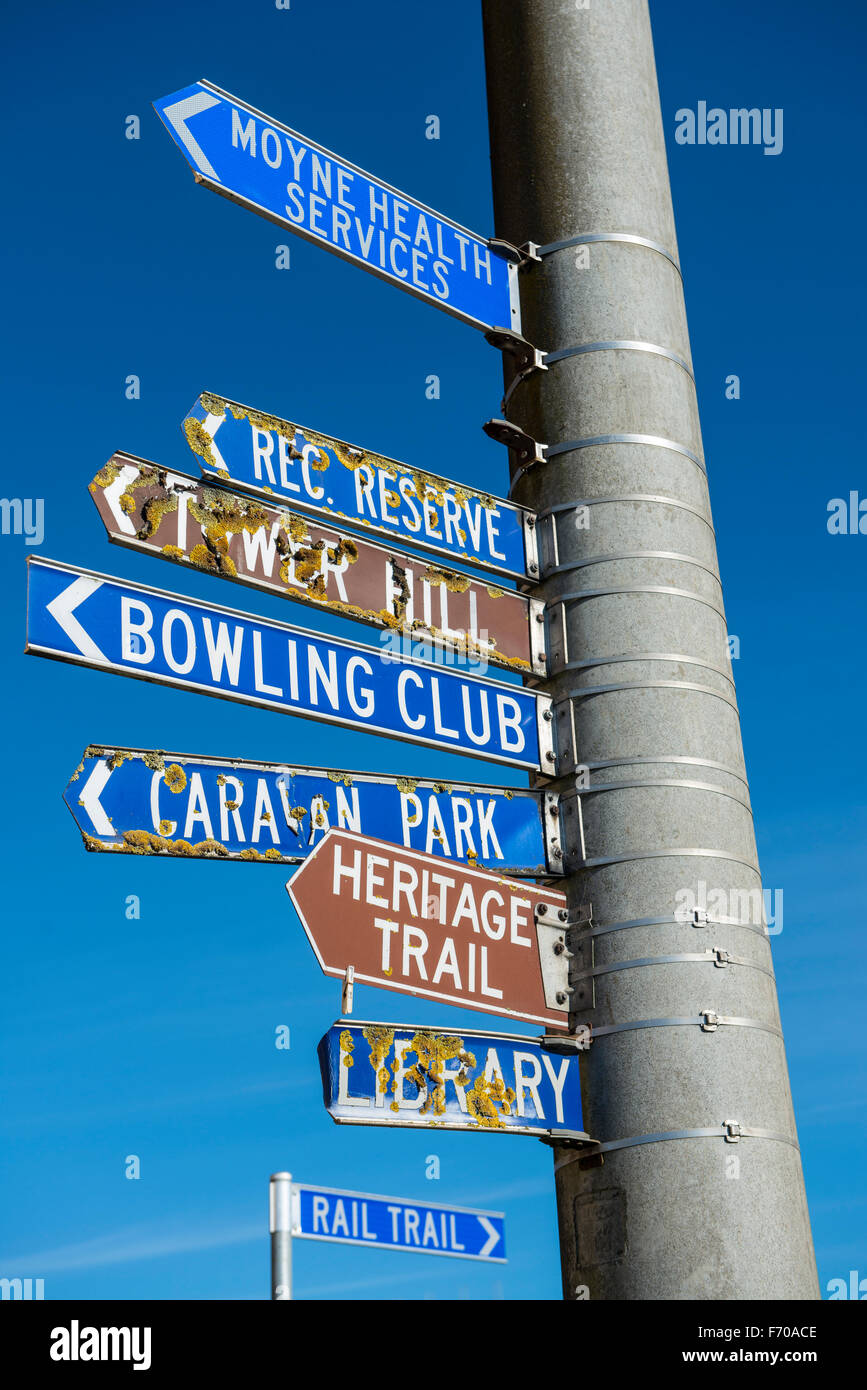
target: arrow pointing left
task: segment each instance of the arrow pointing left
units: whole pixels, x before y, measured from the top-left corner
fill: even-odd
[[[46,605],[46,610],[61,628],[73,644],[79,654],[87,659],[106,664],[108,659],[74,615],[76,609],[98,590],[102,585],[102,581],[87,575],[82,575],[77,578]]]
[[[94,767],[82,789],[78,804],[84,808],[92,823],[95,834],[103,836],[114,836],[116,832],[99,799],[113,772],[106,759],[100,759]]]
[[[219,99],[204,91],[199,91],[167,107],[163,107],[161,114],[174,133],[178,141],[187,152],[201,173],[220,183],[220,178],[187,126],[187,121],[194,116],[220,104]]]

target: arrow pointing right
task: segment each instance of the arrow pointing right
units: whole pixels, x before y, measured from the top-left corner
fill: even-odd
[[[478,1253],[480,1258],[487,1257],[495,1247],[501,1241],[501,1234],[487,1217],[478,1215],[477,1219],[487,1233],[488,1238],[485,1244]]]

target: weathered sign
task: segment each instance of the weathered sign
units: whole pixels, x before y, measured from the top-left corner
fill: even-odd
[[[423,659],[433,649],[464,656],[470,670],[492,665],[539,675],[546,673],[542,603],[398,549],[375,544],[262,499],[241,495],[118,451],[90,483],[90,491],[107,532],[113,542],[372,625],[391,635],[383,640]]]

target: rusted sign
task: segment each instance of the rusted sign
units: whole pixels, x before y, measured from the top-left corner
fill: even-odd
[[[468,665],[483,669],[489,664],[534,675],[545,675],[543,603],[394,548],[378,545],[260,498],[244,496],[118,451],[89,484],[90,492],[111,541],[376,626],[386,634],[383,643],[406,648],[406,654],[424,656],[426,647],[464,656]]]
[[[287,884],[287,890],[324,973],[342,978],[352,966],[355,981],[561,1029],[568,1028],[568,994],[561,989],[556,996],[546,984],[551,972],[543,971],[542,952],[553,948],[544,931],[537,928],[537,914],[555,917],[566,905],[565,893],[452,863],[351,832],[332,829]]]
[[[318,1046],[326,1108],[336,1123],[518,1134],[584,1141],[578,1056],[587,1044],[509,1034],[380,1023],[369,1023],[343,1018],[334,1023]]]
[[[450,861],[457,860],[517,877],[562,875],[559,821],[560,797],[548,792],[421,779],[128,748],[89,745],[63,794],[88,851],[259,863],[301,863],[333,826],[370,835]]]
[[[202,393],[183,422],[185,436],[205,475],[272,501],[278,500],[321,518],[387,538],[389,542],[433,552],[451,564],[475,566],[525,582],[539,580],[535,515],[510,501],[382,455],[376,451],[211,393]]]

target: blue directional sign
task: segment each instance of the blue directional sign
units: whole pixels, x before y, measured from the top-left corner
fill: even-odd
[[[516,265],[506,259],[487,241],[203,79],[154,103],[155,110],[194,170],[196,181],[481,329],[496,327],[520,331]]]
[[[578,1055],[573,1042],[476,1031],[343,1020],[334,1023],[318,1046],[325,1104],[335,1123],[445,1129],[588,1140],[583,1130]]]
[[[391,542],[427,550],[454,563],[472,565],[523,580],[539,576],[534,516],[515,504],[418,469],[363,448],[210,393],[201,394],[182,424],[188,441],[204,474],[272,501],[279,499],[295,508],[389,538]]]
[[[500,1213],[329,1188],[293,1183],[291,1235],[298,1237],[347,1244],[375,1246],[379,1248],[500,1263],[506,1263],[504,1215]]]
[[[551,793],[301,767],[124,748],[89,746],[63,796],[81,831],[86,848],[93,851],[284,863],[302,863],[334,826],[477,867],[488,867],[513,877],[544,877],[562,874],[562,855],[558,860],[559,798]]]
[[[464,675],[433,663],[416,662],[391,652],[331,638],[308,631],[38,557],[29,557],[27,652],[398,738],[535,770],[554,768],[549,720],[551,698],[517,686]]]

